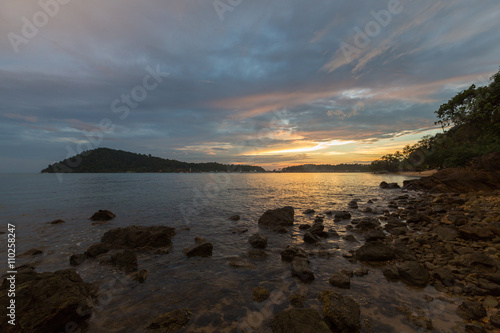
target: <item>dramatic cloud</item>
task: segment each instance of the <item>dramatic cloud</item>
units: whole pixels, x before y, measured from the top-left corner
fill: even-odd
[[[335,1],[263,0],[226,1],[48,0],[33,1],[21,0],[0,2],[0,172],[37,172],[48,164],[87,149],[109,147],[188,161],[212,161],[260,164],[269,169],[303,163],[366,162],[435,131],[435,110],[457,92],[473,83],[486,84],[489,77],[498,70],[500,49],[500,3],[481,0],[434,1],[388,0]]]

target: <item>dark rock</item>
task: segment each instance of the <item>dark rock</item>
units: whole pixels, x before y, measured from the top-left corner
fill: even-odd
[[[314,235],[318,235],[319,234],[324,230],[324,226],[322,224],[318,223],[314,223],[312,227],[309,230],[310,233]]]
[[[354,200],[353,200],[348,203],[348,207],[352,209],[358,209],[358,205],[356,201]]]
[[[307,309],[293,308],[281,312],[273,318],[270,324],[273,333],[331,333],[331,331],[316,310],[312,309]]]
[[[187,256],[190,257],[197,257],[195,256],[203,257],[207,257],[212,256],[213,246],[210,242],[206,242],[195,246],[191,248],[189,248],[184,251]]]
[[[467,320],[480,320],[485,317],[486,317],[487,313],[486,310],[482,304],[478,302],[472,301],[465,301],[457,308],[456,312],[460,318]]]
[[[300,256],[295,256],[292,261],[291,264],[292,274],[293,276],[297,276],[302,282],[309,282],[313,280],[315,278],[313,273],[309,265],[309,261],[307,258]]]
[[[99,242],[90,246],[85,253],[85,255],[89,258],[94,258],[101,254],[106,253],[110,250],[110,248],[108,244]]]
[[[42,254],[43,252],[42,250],[36,249],[34,248],[27,251],[22,254],[19,255],[19,257],[30,257]]]
[[[86,258],[85,254],[74,254],[70,256],[70,265],[72,266],[76,266],[80,265],[85,261],[87,257]]]
[[[385,267],[382,272],[383,272],[384,277],[389,281],[393,281],[391,282],[398,281],[400,278],[399,273],[397,268],[392,266],[390,267]]]
[[[290,205],[285,207],[267,211],[259,218],[258,223],[259,225],[268,226],[292,226],[294,221],[294,209]]]
[[[155,319],[151,324],[147,326],[147,329],[154,330],[161,332],[173,332],[182,328],[186,326],[190,319],[191,312],[187,309],[183,309],[181,310],[175,310],[164,314]]]
[[[256,268],[256,265],[251,262],[250,261],[239,258],[238,258],[229,262],[229,266],[237,268],[254,269]]]
[[[331,228],[328,232],[328,236],[331,237],[336,238],[340,237],[340,236],[336,230],[332,229]]]
[[[342,238],[347,241],[352,242],[358,242],[356,238],[352,235],[349,234],[342,237]]]
[[[491,316],[490,318],[490,322],[494,327],[499,328],[500,328],[500,314],[498,311],[497,313]]]
[[[93,214],[90,218],[90,220],[95,221],[108,221],[116,217],[116,215],[111,212],[107,210],[99,210],[99,211]]]
[[[266,288],[259,286],[253,289],[253,301],[260,303],[264,301],[269,298],[270,294],[270,293]]]
[[[483,227],[477,226],[464,226],[458,229],[458,230],[460,237],[466,240],[485,240],[492,239],[495,235],[488,229]]]
[[[104,263],[108,263],[114,266],[127,273],[136,272],[138,267],[137,260],[137,255],[133,251],[129,250],[125,250],[120,252],[119,252],[112,255],[109,262],[102,262]]]
[[[367,201],[367,204],[373,204],[373,201],[371,199]]]
[[[282,226],[277,226],[279,227],[275,227],[273,230],[274,232],[281,233],[288,233],[288,229],[287,228]]]
[[[397,266],[398,272],[402,280],[412,285],[419,287],[425,287],[429,281],[429,274],[427,270],[421,265],[415,261],[410,261],[401,263]]]
[[[297,307],[303,307],[304,303],[306,300],[305,296],[302,295],[292,294],[289,299],[292,306]]]
[[[396,183],[388,183],[384,181],[382,181],[379,186],[383,189],[397,189],[401,187]]]
[[[237,221],[240,220],[240,215],[233,215],[228,218],[233,221]]]
[[[344,220],[347,220],[351,218],[351,214],[349,212],[345,211],[336,211],[334,217],[334,221],[336,222]]]
[[[265,258],[268,256],[267,252],[261,249],[252,249],[248,251],[248,256],[251,258],[256,259],[261,258]]]
[[[460,264],[467,267],[481,266],[488,267],[494,267],[498,264],[495,261],[488,256],[484,254],[474,251],[474,252],[467,254],[464,255],[460,257]]]
[[[140,270],[140,271],[132,273],[131,278],[132,276],[132,279],[140,283],[144,283],[147,277],[147,270]]]
[[[300,224],[299,227],[299,229],[303,230],[307,230],[307,229],[311,228],[311,225],[307,224]]]
[[[307,210],[303,211],[303,214],[311,214],[315,213],[315,210],[311,209],[305,209]]]
[[[449,226],[438,226],[432,231],[437,234],[438,238],[445,241],[453,241],[457,239],[458,235],[456,228]]]
[[[231,232],[234,234],[242,234],[248,231],[248,228],[238,228],[236,229],[235,229]]]
[[[361,267],[363,268],[359,268],[355,270],[354,270],[353,274],[356,276],[361,277],[367,275],[368,275],[369,272],[367,268]]]
[[[304,242],[312,244],[316,243],[320,240],[319,237],[313,234],[309,231],[306,231],[303,238]]]
[[[151,248],[163,247],[171,245],[171,237],[175,235],[175,230],[176,229],[164,226],[130,226],[122,228],[118,228],[107,231],[101,238],[101,242],[108,244],[112,248],[134,248],[153,247]]]
[[[324,291],[320,293],[319,298],[323,305],[323,311],[324,320],[333,332],[346,333],[355,333],[359,332],[361,327],[360,322],[360,308],[358,303],[357,303],[351,298],[332,291]]]
[[[288,245],[285,250],[281,252],[281,259],[284,261],[292,261],[294,257],[298,256],[302,257],[307,258],[307,256],[306,252],[302,249],[296,246],[290,245]]]
[[[365,217],[367,218],[356,219],[351,222],[352,224],[356,224],[355,229],[362,231],[366,231],[374,229],[381,225],[377,218],[369,217]]]
[[[329,282],[332,286],[345,289],[349,289],[350,287],[350,277],[345,274],[339,273],[335,273],[329,278]]]
[[[316,224],[325,222],[324,221],[324,217],[320,216],[316,216],[314,222]]]
[[[473,323],[471,324],[466,324],[465,327],[465,333],[487,333],[487,332],[483,326],[479,324]]]
[[[54,220],[48,223],[51,224],[55,225],[57,224],[61,224],[65,223],[65,221],[61,219],[58,219]]]
[[[370,242],[376,241],[383,240],[387,237],[386,236],[383,231],[379,230],[370,230],[365,233],[364,232],[365,241]]]
[[[439,267],[433,271],[432,276],[434,278],[441,281],[445,287],[451,287],[454,283],[454,277],[452,273],[448,268],[443,267]]]
[[[77,328],[84,329],[86,325],[85,321],[91,317],[93,309],[92,305],[97,297],[97,290],[93,285],[85,283],[74,270],[62,270],[54,272],[37,273],[32,270],[24,270],[20,272],[19,268],[16,277],[16,312],[15,327],[9,324],[6,319],[0,321],[0,332],[65,332],[67,322],[76,322]],[[4,280],[0,288],[0,303],[5,305],[9,303],[8,292],[10,285],[9,280]]]
[[[386,261],[394,259],[395,255],[393,251],[386,245],[382,243],[376,242],[368,242],[356,250],[356,256],[359,260],[366,261]]]
[[[253,248],[264,249],[267,247],[268,238],[267,237],[260,234],[261,233],[256,233],[249,238],[249,242],[252,246]]]

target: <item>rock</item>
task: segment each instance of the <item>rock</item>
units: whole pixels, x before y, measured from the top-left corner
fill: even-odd
[[[19,255],[19,257],[30,257],[42,254],[43,252],[42,250],[36,249],[34,248],[27,251],[22,254]]]
[[[112,255],[109,261],[105,261],[102,263],[110,264],[118,268],[126,273],[136,272],[138,267],[137,260],[137,255],[133,251],[129,250],[125,250]]]
[[[336,222],[344,220],[347,220],[351,218],[351,214],[347,211],[336,211],[334,217],[334,221]]]
[[[348,207],[352,209],[358,209],[358,205],[356,201],[354,200],[353,200],[348,203]]]
[[[259,225],[268,226],[292,226],[294,221],[294,209],[290,205],[285,207],[267,211],[259,218],[258,223]]]
[[[99,210],[99,211],[93,214],[90,218],[90,220],[95,221],[107,221],[111,220],[117,216],[111,212],[107,210]]]
[[[497,312],[496,314],[491,316],[490,318],[490,322],[494,327],[499,328],[500,328],[500,314]]]
[[[267,252],[262,249],[252,249],[248,251],[248,256],[251,258],[256,259],[261,258],[265,258],[268,256]]]
[[[155,330],[159,332],[173,332],[182,328],[186,326],[190,319],[191,312],[187,309],[180,310],[175,310],[164,314],[155,319],[151,324],[146,327],[150,330]]]
[[[185,254],[189,257],[197,257],[195,256],[203,257],[207,257],[212,256],[213,246],[211,243],[207,242],[200,244],[190,248],[184,250]]]
[[[463,226],[458,229],[458,230],[460,237],[466,240],[487,240],[491,239],[495,236],[492,231],[486,228],[478,226]]]
[[[70,265],[72,266],[76,266],[80,265],[85,261],[87,257],[86,258],[85,254],[74,254],[70,256]]]
[[[383,231],[379,230],[370,230],[363,234],[366,242],[371,242],[384,240],[386,237]]]
[[[97,297],[97,290],[95,286],[84,282],[74,270],[62,270],[54,272],[37,273],[32,270],[25,270],[21,272],[18,267],[18,273],[16,277],[16,312],[15,327],[9,324],[6,319],[0,320],[0,332],[64,332],[66,329],[65,325],[69,322],[75,322],[78,329],[84,329],[86,320],[91,317],[93,310],[93,305]],[[9,281],[5,279],[0,288],[0,304],[6,305],[9,301],[8,292],[10,285]]]
[[[367,218],[356,219],[351,221],[352,224],[355,224],[355,229],[364,232],[370,230],[372,230],[380,226],[380,223],[377,218],[369,217],[365,217]]]
[[[497,297],[490,296],[492,295],[487,295],[483,300],[483,305],[492,308],[496,308],[499,304],[496,298]]]
[[[303,237],[304,242],[312,244],[316,243],[320,240],[319,237],[313,234],[309,231],[306,231],[306,232]]]
[[[233,230],[232,233],[235,234],[242,234],[248,231],[248,228],[237,228]]]
[[[303,230],[307,230],[307,229],[311,228],[311,225],[307,224],[300,224],[299,227],[299,229]]]
[[[297,307],[303,307],[304,303],[306,300],[305,296],[302,295],[292,294],[289,299],[292,306]]]
[[[54,220],[48,223],[51,224],[55,225],[57,224],[61,224],[65,223],[65,221],[61,219],[58,219]]]
[[[425,267],[421,265],[415,261],[408,261],[400,264],[396,267],[400,276],[402,280],[412,285],[419,287],[425,287],[429,281],[429,274]]]
[[[132,273],[131,278],[132,276],[132,279],[140,283],[144,283],[147,277],[148,270],[140,270],[140,271]]]
[[[269,298],[270,294],[270,293],[266,288],[259,286],[253,289],[253,301],[260,303],[264,301]]]
[[[324,221],[324,217],[322,216],[318,216],[320,215],[316,216],[314,221],[315,225],[317,223],[323,223]]]
[[[376,242],[370,242],[365,244],[356,250],[356,256],[359,260],[366,261],[386,261],[391,260],[395,258],[394,252],[386,245],[382,243]]]
[[[288,245],[285,250],[281,252],[281,259],[284,261],[292,261],[294,257],[299,256],[304,258],[308,258],[306,252],[302,249],[296,246],[290,245]]]
[[[282,226],[278,226],[278,227],[273,228],[273,231],[279,233],[288,233],[288,229],[287,228]]]
[[[292,274],[293,276],[297,276],[302,282],[309,282],[313,280],[315,278],[313,273],[309,265],[309,261],[307,258],[300,256],[295,256],[292,261],[291,264]]]
[[[320,223],[314,223],[312,227],[310,229],[309,227],[309,232],[314,235],[318,235],[322,233],[324,229],[324,226]]]
[[[328,232],[328,236],[331,237],[336,238],[340,237],[340,236],[336,230],[332,229],[331,228]]]
[[[105,243],[100,242],[90,246],[85,253],[85,255],[89,258],[94,258],[101,254],[106,253],[110,250],[109,245]]]
[[[470,267],[478,266],[489,267],[494,267],[498,264],[495,261],[488,256],[484,254],[474,251],[474,252],[467,254],[464,255],[460,257],[460,262],[463,266]]]
[[[305,209],[307,210],[303,211],[303,214],[314,214],[315,212],[315,210],[311,209]]]
[[[356,276],[361,277],[369,274],[369,272],[367,268],[361,267],[363,268],[359,268],[355,270],[354,270],[353,274]]]
[[[293,308],[281,312],[273,318],[270,324],[273,333],[331,333],[331,331],[316,310],[312,309],[307,309]]]
[[[339,273],[335,273],[329,278],[329,282],[332,286],[345,289],[349,289],[350,287],[350,277],[345,274]]]
[[[384,181],[382,181],[379,186],[380,188],[385,189],[397,189],[401,187],[396,183],[388,183]]]
[[[129,248],[128,249],[149,247],[154,248],[163,247],[171,245],[171,237],[175,235],[175,230],[176,229],[164,226],[137,226],[133,225],[128,227],[112,229],[106,232],[101,238],[101,242],[110,246],[110,248],[122,249]]]
[[[349,234],[342,237],[342,238],[347,241],[352,242],[358,242],[356,238],[352,235]]]
[[[240,220],[240,215],[233,215],[228,218],[233,221],[237,221]]]
[[[439,267],[433,271],[432,276],[434,278],[441,281],[445,287],[451,287],[454,283],[454,277],[452,273],[448,268],[443,267]]]
[[[390,267],[385,267],[382,272],[385,278],[389,281],[390,281],[394,282],[400,280],[399,272],[397,268],[392,266]]]
[[[436,233],[439,239],[445,241],[455,241],[458,237],[458,233],[456,229],[456,228],[449,226],[439,226],[435,228],[434,227],[433,232]]]
[[[324,291],[320,293],[319,298],[323,305],[323,311],[324,320],[333,332],[346,333],[351,333],[359,332],[361,327],[360,322],[360,308],[358,303],[357,303],[351,298],[332,291]]]
[[[256,265],[251,262],[250,261],[239,258],[237,259],[235,259],[229,262],[229,266],[237,268],[256,269]]]
[[[468,320],[480,320],[485,317],[486,317],[487,313],[486,310],[482,304],[478,302],[472,301],[464,301],[457,309],[456,311],[457,315],[463,319]]]
[[[474,324],[466,324],[465,327],[465,333],[487,333],[487,332],[482,325],[473,323]]]
[[[253,248],[264,249],[267,247],[268,238],[259,233],[256,233],[249,238],[249,242],[252,246]]]

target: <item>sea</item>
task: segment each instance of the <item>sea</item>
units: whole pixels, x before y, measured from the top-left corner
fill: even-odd
[[[386,209],[389,201],[406,192],[400,189],[385,190],[378,187],[381,181],[402,183],[415,177],[391,174],[351,173],[226,173],[128,174],[64,174],[59,177],[54,174],[0,174],[0,231],[7,232],[7,224],[14,224],[16,231],[17,265],[33,264],[39,273],[74,268],[85,281],[99,285],[102,295],[89,322],[88,332],[145,332],[148,325],[161,314],[178,309],[189,309],[191,317],[186,327],[178,332],[271,332],[269,323],[276,314],[291,307],[290,298],[292,294],[305,296],[304,306],[316,309],[321,313],[321,305],[317,295],[324,290],[335,290],[354,299],[361,305],[362,332],[455,332],[459,320],[454,311],[460,300],[438,292],[431,285],[419,290],[399,282],[386,282],[380,266],[369,266],[347,259],[363,242],[362,236],[353,233],[358,242],[350,242],[340,238],[329,238],[316,245],[305,244],[302,239],[304,232],[297,226],[304,223],[312,224],[316,215],[324,216],[325,230],[333,229],[343,236],[351,233],[346,228],[350,221],[335,222],[325,211],[349,210],[353,218],[376,216],[361,212],[368,206],[380,212]],[[108,230],[129,225],[153,226],[158,225],[173,227],[177,230],[170,253],[138,252],[138,267],[149,271],[145,283],[138,283],[125,274],[96,260],[88,260],[76,268],[69,265],[69,256],[82,253]],[[291,275],[290,264],[281,260],[280,254],[289,245],[296,245],[308,251],[315,281],[306,284]],[[259,228],[257,221],[266,210],[292,205],[295,210],[295,224],[286,234]],[[341,270],[354,270],[361,267],[369,269],[369,275],[351,278],[351,289],[337,289],[328,283],[329,276]],[[182,250],[194,245],[194,237],[202,237],[213,244],[213,256],[206,258],[187,258]],[[254,259],[247,256],[251,246],[247,239],[257,231],[268,237],[267,257]],[[88,219],[99,209],[111,210],[117,217],[108,222],[96,224]],[[252,290],[260,285],[272,293],[269,299],[261,303],[253,302]],[[434,326],[432,330],[423,329],[410,319],[408,313],[429,318]],[[7,258],[7,234],[1,234],[2,258]],[[35,248],[44,252],[36,256],[21,256],[24,252]],[[360,209],[348,209],[348,203],[357,200]],[[62,218],[66,223],[53,225],[48,222]],[[234,267],[229,264],[236,261],[245,263],[244,267]],[[306,209],[315,209],[315,214],[303,214]],[[230,220],[231,215],[240,215],[240,221]],[[412,198],[419,195],[415,192],[407,192]]]

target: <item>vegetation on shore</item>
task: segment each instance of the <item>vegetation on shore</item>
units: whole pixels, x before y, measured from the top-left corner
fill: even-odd
[[[375,172],[382,171],[388,171],[392,172],[401,171],[436,169],[464,166],[473,158],[493,152],[500,152],[500,71],[491,77],[491,83],[487,86],[477,87],[473,84],[467,89],[462,91],[440,107],[436,112],[438,120],[434,123],[441,125],[444,131],[433,136],[426,136],[413,145],[407,145],[402,152],[398,151],[393,154],[386,155],[371,163],[370,170]]]
[[[139,173],[160,172],[238,172],[262,172],[266,171],[262,167],[246,165],[230,165],[213,162],[203,163],[190,163],[156,157],[150,155],[140,154],[106,148],[100,148],[83,152],[75,156],[53,164],[40,172],[45,173],[118,173],[135,172]]]
[[[287,167],[282,169],[282,172],[366,172],[370,171],[369,165],[361,164],[342,164],[334,165],[326,164],[322,165],[308,164],[303,164],[305,165],[300,165]]]

